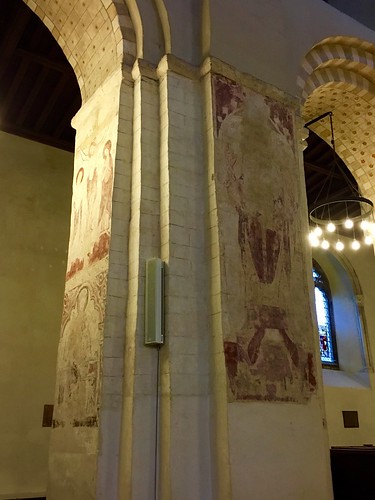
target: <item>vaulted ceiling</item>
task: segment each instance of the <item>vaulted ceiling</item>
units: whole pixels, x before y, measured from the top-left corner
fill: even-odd
[[[0,128],[4,131],[69,151],[74,151],[75,130],[71,127],[71,119],[81,106],[81,95],[75,75],[59,46],[47,28],[22,0],[0,0]]]
[[[308,52],[303,60],[298,82],[301,92],[303,118],[307,122],[329,111],[333,112],[336,150],[354,176],[363,195],[375,202],[375,140],[374,136],[375,118],[375,71],[374,67],[375,55],[375,44],[357,38],[341,36],[334,36],[321,41]],[[331,135],[329,118],[326,118],[309,127],[318,135],[329,143]]]

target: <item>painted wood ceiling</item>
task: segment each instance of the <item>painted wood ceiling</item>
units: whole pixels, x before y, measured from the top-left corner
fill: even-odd
[[[0,0],[0,128],[4,131],[69,151],[74,151],[75,130],[71,127],[71,119],[80,107],[81,99],[79,87],[73,70],[67,61],[61,49],[47,28],[22,0]]]

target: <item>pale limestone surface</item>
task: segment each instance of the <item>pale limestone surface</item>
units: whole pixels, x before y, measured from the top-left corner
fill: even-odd
[[[122,499],[152,498],[154,487],[156,430],[159,444],[157,486],[162,500],[195,498],[220,500],[256,498],[331,499],[328,448],[323,408],[322,379],[314,332],[310,254],[303,235],[307,228],[300,139],[298,99],[302,94],[303,59],[313,45],[334,33],[375,40],[375,35],[319,1],[292,0],[185,2],[129,0],[125,4],[108,1],[30,1],[26,2],[49,27],[75,70],[85,103],[73,123],[77,130],[68,268],[57,374],[56,411],[50,451],[49,500]],[[158,255],[166,262],[166,345],[160,350],[160,428],[155,427],[157,351],[143,346],[144,260]]]

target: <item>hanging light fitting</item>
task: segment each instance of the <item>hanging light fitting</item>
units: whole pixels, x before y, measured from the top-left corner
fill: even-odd
[[[352,238],[351,246],[352,250],[358,250],[361,244],[359,240],[363,240],[367,245],[372,244],[375,236],[375,229],[373,219],[373,202],[367,198],[361,196],[358,190],[339,163],[337,157],[333,125],[333,113],[329,111],[306,123],[305,127],[309,129],[310,126],[328,116],[330,121],[331,142],[333,157],[332,167],[321,188],[309,213],[310,225],[309,241],[312,246],[327,249],[332,245],[339,251],[344,250],[344,245],[339,236],[341,234]],[[348,196],[338,196],[332,193],[332,182],[335,172],[335,168],[339,171],[347,186]]]

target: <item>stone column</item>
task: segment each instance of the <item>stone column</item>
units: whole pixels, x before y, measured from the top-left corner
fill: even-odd
[[[126,310],[124,364],[123,407],[120,452],[119,499],[152,498],[155,480],[156,399],[157,385],[157,349],[144,345],[144,303],[145,269],[146,259],[160,257],[160,169],[159,165],[160,149],[160,131],[158,83],[155,68],[139,59],[132,69],[132,78],[134,87],[132,176],[130,210],[128,294]]]
[[[208,287],[206,261],[206,223],[205,176],[202,133],[202,95],[197,70],[171,56],[165,56],[159,64],[161,133],[161,257],[167,263],[166,286],[166,344],[161,351],[161,415],[160,498],[187,500],[194,498],[210,498],[211,492],[210,436],[209,333],[207,294]]]
[[[126,296],[124,282],[126,274],[125,255],[127,245],[126,224],[121,223],[129,218],[128,211],[125,207],[130,178],[126,168],[128,162],[124,153],[126,142],[118,132],[122,74],[120,70],[108,78],[83,105],[74,120],[74,125],[77,131],[76,140],[70,237],[62,325],[58,354],[55,408],[50,450],[50,471],[48,496],[55,500],[96,498],[99,478],[108,456],[108,433],[105,428],[111,421],[114,425],[114,436],[119,433],[116,421],[121,407],[119,401],[121,390],[123,354],[122,328]],[[116,459],[117,451],[113,449],[112,465],[117,473]],[[106,498],[115,498],[111,492]]]
[[[307,246],[307,218],[302,159],[297,138],[295,119],[297,103],[273,87],[241,73],[212,58],[203,67],[206,96],[206,137],[208,154],[210,223],[211,293],[213,380],[215,408],[216,498],[247,499],[250,493],[255,498],[331,498],[328,448],[324,417],[319,358],[311,311],[311,254]]]

